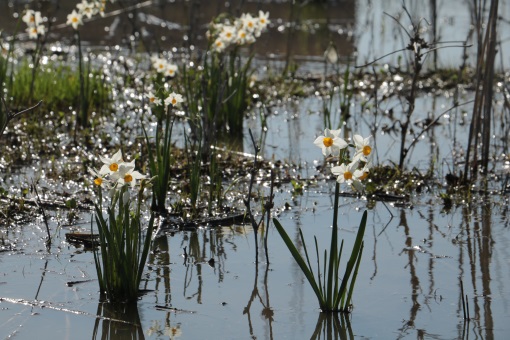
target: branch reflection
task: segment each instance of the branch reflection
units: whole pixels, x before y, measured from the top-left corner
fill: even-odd
[[[269,335],[265,337],[273,340],[273,330],[274,312],[271,307],[270,303],[268,285],[268,275],[269,267],[267,264],[264,273],[263,287],[264,297],[259,293],[258,284],[258,263],[256,263],[255,268],[255,273],[254,286],[247,305],[243,310],[243,315],[247,315],[249,327],[249,330],[251,338],[257,338],[254,332],[251,315],[251,310],[252,304],[257,297],[262,307],[261,316],[266,320],[269,327]]]

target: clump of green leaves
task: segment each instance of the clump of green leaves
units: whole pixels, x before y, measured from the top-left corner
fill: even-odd
[[[335,214],[334,223],[331,236],[331,243],[329,251],[325,250],[323,255],[322,270],[319,252],[319,247],[315,236],[315,246],[317,261],[316,268],[316,275],[310,260],[305,240],[300,229],[300,236],[306,257],[302,256],[296,247],[293,242],[277,219],[273,219],[276,228],[294,258],[310,284],[319,302],[319,305],[322,312],[349,312],[356,279],[363,251],[363,238],[366,226],[367,212],[365,211],[361,220],[354,245],[349,259],[346,266],[343,276],[339,277],[343,246],[343,239],[338,249],[338,238],[337,215],[338,203],[339,185],[337,183],[335,193]]]
[[[144,199],[144,189],[150,186],[150,181],[146,180],[145,176],[134,170],[134,162],[124,163],[120,150],[112,158],[100,157],[104,164],[99,171],[91,169],[88,171],[95,176],[93,182],[98,188],[98,199],[95,205],[95,220],[98,228],[100,248],[100,253],[94,248],[94,257],[99,284],[102,297],[112,302],[128,302],[136,301],[138,297],[138,289],[150,247],[154,225],[154,214],[151,214],[145,233],[142,223],[142,203]],[[103,212],[103,205],[102,186],[106,183],[110,183],[107,210]],[[130,192],[131,188],[137,188],[136,198],[132,199]],[[136,180],[141,180],[139,187]]]

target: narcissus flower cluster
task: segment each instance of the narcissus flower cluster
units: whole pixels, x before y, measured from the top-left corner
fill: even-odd
[[[153,67],[157,72],[162,74],[165,76],[173,78],[177,73],[179,67],[175,64],[171,63],[165,59],[158,56],[152,56],[151,58],[151,62]]]
[[[94,0],[86,1],[88,0],[83,0],[76,5],[76,9],[71,12],[67,17],[67,25],[71,25],[75,29],[76,29],[83,24],[83,16],[89,19],[93,16],[98,14],[103,17],[105,13],[106,0]],[[114,0],[110,0],[110,2],[114,3]]]
[[[266,29],[270,22],[268,18],[270,13],[268,12],[259,11],[259,16],[253,16],[248,13],[242,14],[240,18],[227,19],[223,22],[216,22],[217,20],[210,23],[209,28],[206,34],[210,42],[211,42],[212,50],[220,53],[226,50],[229,46],[234,45],[238,46],[253,43],[261,34]]]
[[[124,162],[121,151],[119,149],[111,158],[104,156],[106,157],[99,157],[103,164],[99,171],[95,169],[89,169],[89,173],[94,177],[93,183],[97,186],[103,186],[104,183],[108,183],[114,187],[117,185],[129,185],[132,187],[136,186],[138,180],[146,179],[146,176],[135,170],[135,161],[128,162]]]
[[[337,177],[337,182],[351,185],[357,190],[362,190],[363,186],[362,182],[368,178],[371,165],[372,146],[370,144],[371,136],[365,138],[360,135],[354,135],[352,139],[353,144],[347,143],[344,139],[340,137],[341,130],[335,130],[325,129],[324,135],[317,137],[313,144],[321,148],[324,156],[333,156],[339,158],[340,164],[331,168],[332,173]],[[355,148],[354,155],[350,159],[344,150],[349,146]]]
[[[35,39],[39,36],[43,36],[46,32],[45,26],[43,24],[46,18],[41,17],[41,12],[28,9],[22,18],[22,21],[26,23],[27,25],[26,31],[31,39]]]
[[[148,100],[149,104],[158,106],[163,104],[164,102],[165,107],[169,108],[167,107],[179,108],[180,106],[184,101],[184,99],[182,95],[174,92],[170,93],[162,102],[161,98],[157,97],[153,92],[149,91],[149,92],[145,94],[145,96]]]

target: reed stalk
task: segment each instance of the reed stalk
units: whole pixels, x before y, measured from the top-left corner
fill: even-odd
[[[492,107],[494,68],[497,40],[498,0],[491,0],[490,5],[489,15],[484,38],[482,38],[483,34],[482,1],[478,1],[476,7],[476,21],[478,45],[476,77],[475,86],[475,99],[469,131],[463,180],[466,182],[477,178],[479,169],[485,178],[487,174],[490,148]]]

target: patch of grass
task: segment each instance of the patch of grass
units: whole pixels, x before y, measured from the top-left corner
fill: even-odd
[[[11,107],[22,108],[32,105],[31,101],[36,101],[43,100],[43,105],[45,109],[51,111],[66,110],[70,107],[77,108],[80,102],[80,80],[75,70],[64,62],[52,61],[45,65],[41,65],[36,71],[33,89],[33,93],[30,93],[30,89],[33,70],[30,62],[25,58],[15,70],[12,85],[6,89],[10,98]],[[105,82],[104,75],[99,71],[89,69],[88,74],[86,78],[87,90],[85,94],[90,105],[89,110],[101,111],[110,101],[110,86]]]

